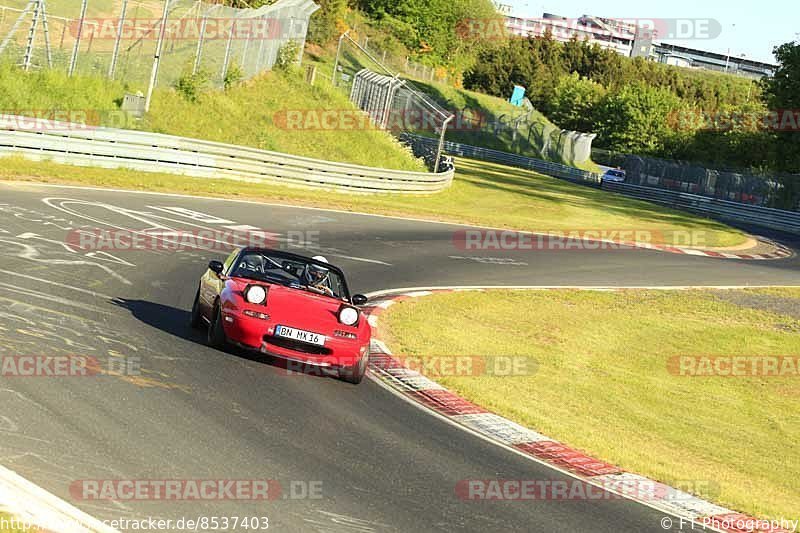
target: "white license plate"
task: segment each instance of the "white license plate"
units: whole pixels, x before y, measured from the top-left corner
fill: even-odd
[[[325,346],[326,337],[316,333],[279,325],[275,329],[275,335],[278,336],[295,340],[321,346]]]

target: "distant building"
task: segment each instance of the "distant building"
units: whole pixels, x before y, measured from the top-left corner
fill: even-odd
[[[511,14],[512,10],[512,6],[509,4],[505,4],[495,0],[493,0],[493,3],[497,12],[507,16]]]
[[[777,68],[776,65],[748,59],[744,57],[735,56],[663,43],[654,45],[654,59],[660,62],[680,66],[731,73],[754,78],[769,77],[773,76]]]
[[[597,44],[603,48],[610,49],[623,55],[630,56],[633,48],[633,42],[636,36],[636,26],[605,18],[589,16],[583,16],[578,19],[570,19],[553,14],[545,13],[542,18],[522,18],[511,16],[506,16],[506,28],[514,35],[524,37],[530,36],[537,37],[542,37],[549,32],[556,41],[567,42],[576,36],[581,41],[588,40],[590,44]]]
[[[504,13],[506,17],[506,29],[513,35],[523,37],[542,37],[549,32],[556,41],[566,42],[576,37],[628,57],[639,57],[681,67],[711,70],[758,78],[766,76],[774,76],[776,65],[734,56],[659,42],[653,30],[639,27],[635,24],[607,18],[587,15],[574,19],[546,13],[540,18],[523,18]]]

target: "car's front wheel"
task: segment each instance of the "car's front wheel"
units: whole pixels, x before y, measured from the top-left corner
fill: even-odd
[[[350,367],[346,367],[340,370],[339,375],[340,379],[353,384],[360,384],[366,373],[369,355],[365,354],[356,365]]]
[[[209,325],[207,335],[207,344],[211,347],[216,348],[221,350],[224,349],[227,343],[227,339],[223,327],[221,308],[219,304],[216,304],[214,311],[212,321]]]

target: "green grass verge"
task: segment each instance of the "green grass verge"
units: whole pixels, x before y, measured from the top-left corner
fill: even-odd
[[[104,112],[118,109],[122,97],[129,89],[125,84],[96,77],[68,77],[59,71],[41,71],[28,73],[6,65],[0,67],[0,107],[4,114],[17,113],[27,115],[49,111],[89,111],[89,117],[102,117],[100,124],[223,142],[317,158],[393,169],[426,171],[424,164],[387,132],[371,129],[331,130],[317,129],[287,129],[281,122],[281,112],[288,110],[354,110],[346,95],[324,84],[308,85],[296,71],[286,73],[270,72],[224,91],[210,90],[201,92],[197,101],[190,101],[172,89],[160,89],[155,94],[150,113],[140,122],[132,120],[122,121],[119,113],[110,114]]]
[[[647,230],[660,235],[670,244],[674,238],[683,239],[675,231],[690,232],[708,246],[728,246],[743,243],[746,237],[742,233],[716,222],[537,174],[529,171],[469,160],[459,160],[457,173],[452,187],[441,193],[429,195],[367,195],[331,193],[309,195],[307,190],[264,184],[253,184],[227,180],[212,180],[171,175],[67,166],[50,163],[37,163],[14,157],[5,159],[0,166],[0,178],[86,185],[282,202],[382,214],[419,217],[427,219],[533,231]]]
[[[403,78],[411,79],[414,85],[444,108],[455,114],[457,118],[451,122],[446,133],[447,140],[533,157],[569,165],[599,173],[600,167],[590,160],[580,162],[575,160],[571,141],[566,137],[560,135],[561,130],[538,111],[512,105],[507,100],[481,93],[458,88],[446,83],[415,79],[407,73],[402,73]],[[304,64],[317,66],[318,72],[317,85],[330,86],[336,48],[331,46],[324,48],[311,46],[306,48]],[[351,77],[363,67],[379,72],[379,67],[352,46],[346,43],[341,54],[339,66]],[[496,121],[505,123],[524,115],[526,119],[518,125],[516,134],[508,127],[495,134],[490,125]],[[362,20],[357,26],[369,29],[370,42],[387,42],[387,35],[379,30],[365,26]],[[415,132],[430,137],[439,137],[428,127]],[[397,57],[387,59],[389,68],[399,72],[403,66],[389,60]],[[482,117],[483,129],[476,129],[477,122],[466,120],[470,117],[476,121]],[[340,79],[340,89],[349,90],[349,82]]]
[[[517,127],[516,134],[510,129],[503,129],[497,134],[489,130],[490,126],[480,130],[472,130],[466,120],[459,125],[457,120],[452,123],[446,134],[447,140],[538,158],[578,167],[588,171],[599,172],[600,167],[590,160],[579,163],[572,158],[570,141],[560,136],[561,129],[556,126],[539,111],[515,106],[503,99],[476,92],[458,88],[442,83],[417,81],[416,84],[426,93],[430,95],[444,107],[454,112],[464,112],[466,117],[482,116],[487,124],[498,120],[508,124],[514,119],[525,115],[525,119]],[[430,136],[434,135],[429,132],[422,132]]]
[[[799,519],[800,515],[800,381],[797,377],[727,378],[695,378],[675,376],[666,369],[669,357],[692,355],[800,355],[800,288],[732,291],[627,291],[614,293],[565,291],[507,291],[448,293],[398,303],[382,316],[381,333],[395,354],[422,356],[449,355],[510,355],[534,358],[538,369],[531,375],[508,377],[434,377],[440,383],[488,409],[623,468],[667,482],[686,481],[708,482],[712,494],[700,494],[729,507],[758,516]]]

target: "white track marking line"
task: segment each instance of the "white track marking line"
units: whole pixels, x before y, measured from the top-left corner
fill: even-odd
[[[568,477],[580,481],[638,504],[668,515],[691,522],[699,528],[703,528],[703,524],[689,517],[679,515],[675,511],[662,508],[650,502],[633,500],[623,492],[601,484],[589,478],[584,478],[570,472],[531,455],[525,453],[511,446],[462,424],[455,420],[439,413],[416,401],[370,373],[367,373],[368,378],[395,396],[434,417],[463,431],[494,445],[502,448],[521,457],[539,464]],[[722,530],[713,528],[709,525],[705,525],[705,530],[720,533],[726,533]]]
[[[6,274],[10,277],[7,279],[13,279],[14,277],[18,277],[35,281],[42,283],[47,284],[93,296],[96,298],[110,300],[114,299],[114,297],[110,296],[90,290],[72,286],[32,276],[21,274],[17,272],[9,271],[0,269],[0,273]]]
[[[58,297],[51,294],[41,294],[34,291],[21,288],[8,284],[0,282],[0,290],[5,290],[24,295],[28,297],[43,299],[49,302],[55,302],[62,305],[76,307],[85,310],[89,310],[105,315],[109,315],[113,314],[90,304],[68,300],[64,298]]]
[[[158,196],[176,198],[199,199],[213,201],[242,203],[246,204],[290,208],[353,215],[417,222],[459,227],[485,229],[497,231],[512,231],[518,233],[533,235],[549,235],[546,233],[523,230],[518,230],[464,223],[441,221],[411,217],[378,214],[316,207],[269,202],[261,202],[252,200],[230,199],[197,195],[189,195],[174,193],[168,193],[141,191],[111,188],[94,187],[7,181],[0,180],[0,184],[22,184],[48,188],[54,188],[86,190]],[[635,245],[638,248],[647,249],[664,253],[671,253],[645,243]],[[685,251],[694,249],[674,247]]]
[[[477,415],[444,415],[410,397],[390,383],[379,378],[371,372],[367,376],[394,395],[435,417],[491,443],[570,477],[617,495],[625,499],[677,518],[681,520],[681,529],[683,520],[691,521],[692,526],[697,525],[705,530],[724,532],[700,521],[701,518],[733,513],[733,511],[693,495],[680,504],[671,504],[670,500],[653,502],[634,498],[629,494],[609,486],[605,482],[609,477],[629,475],[640,476],[627,472],[620,474],[600,476],[583,476],[570,472],[511,446],[499,436],[489,434],[480,424],[468,422],[480,420],[486,422],[487,416],[493,416],[495,425],[499,418],[512,429],[519,425],[491,412]],[[398,296],[402,295],[416,297],[430,294],[438,288],[417,288],[413,289],[376,291],[367,295],[375,298],[378,294]],[[445,287],[438,290],[474,290],[478,291],[486,289],[529,289],[529,287]],[[382,341],[373,338],[371,350],[392,357],[391,352]],[[586,288],[574,287],[580,290],[625,290],[627,287],[606,287]],[[378,315],[369,314],[371,325],[376,326],[378,321]],[[719,287],[680,287],[681,290],[696,288],[721,288]],[[673,287],[653,287],[664,290],[673,290]],[[553,287],[535,287],[535,289],[550,289]],[[518,426],[525,430],[538,433],[523,426]],[[724,288],[755,288],[750,286]],[[552,440],[542,434],[543,440]],[[380,301],[377,306],[385,308]]]
[[[707,285],[684,286],[680,285],[671,286],[667,285],[657,286],[591,286],[569,285],[547,285],[513,286],[488,285],[484,286],[446,286],[414,287],[380,290],[364,294],[370,299],[398,294],[414,293],[436,291],[469,291],[492,290],[564,290],[597,291],[638,290],[701,290],[705,289],[726,290],[736,290],[770,288],[799,288],[800,285]]]
[[[8,469],[0,465],[0,499],[9,505],[8,512],[16,513],[19,519],[34,523],[47,530],[57,531],[61,533],[119,533],[96,519]]]

